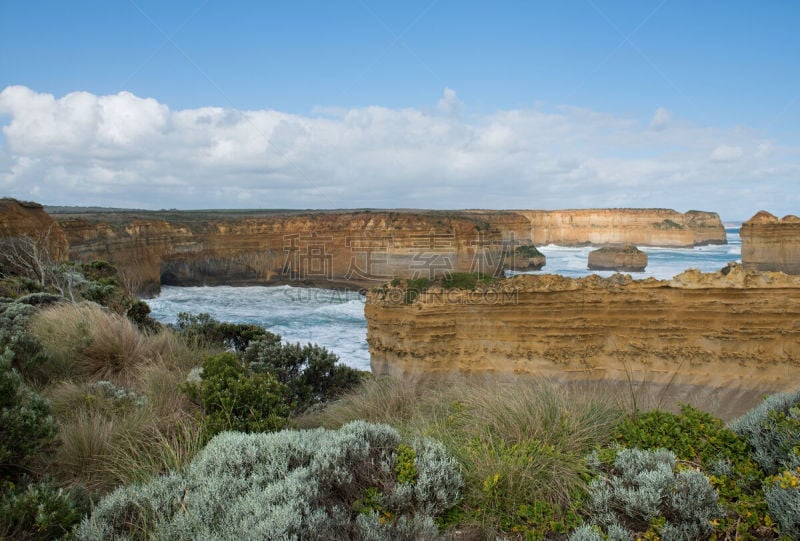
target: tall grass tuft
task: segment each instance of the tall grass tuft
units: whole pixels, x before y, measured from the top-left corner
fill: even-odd
[[[178,390],[191,368],[197,364],[203,353],[192,349],[170,330],[163,330],[154,335],[144,335],[134,328],[132,332],[137,333],[139,344],[125,363],[124,370],[94,370],[96,358],[87,359],[84,348],[72,352],[67,348],[59,349],[55,343],[49,344],[51,353],[70,359],[76,379],[53,384],[46,391],[55,417],[61,422],[60,438],[63,443],[56,452],[53,466],[57,477],[64,482],[82,485],[96,493],[104,493],[121,484],[146,481],[154,475],[180,468],[196,454],[205,442],[201,426],[198,408],[186,395]],[[105,332],[119,323],[115,316],[95,307],[67,313],[68,323],[74,325],[72,332],[78,335],[84,322],[99,320],[109,322],[109,326],[100,327]],[[35,329],[50,340],[55,340],[56,332],[49,333],[45,326],[52,324],[56,314],[49,315],[36,323]],[[124,332],[130,330],[124,325],[120,325]],[[99,380],[104,374],[112,377]],[[64,336],[71,338],[71,334],[65,331]]]
[[[551,532],[564,533],[579,523],[577,510],[586,491],[587,468],[585,457],[594,447],[607,443],[622,413],[610,400],[591,393],[578,393],[544,382],[527,381],[476,383],[412,384],[390,380],[376,380],[367,382],[355,391],[343,397],[315,416],[301,419],[301,426],[319,425],[334,427],[354,419],[393,424],[407,437],[424,436],[441,441],[460,463],[466,480],[465,497],[461,505],[460,526],[471,526],[489,537],[501,531],[524,534],[549,528]]]
[[[106,310],[98,305],[90,303],[76,304],[60,304],[41,311],[32,319],[30,330],[42,343],[48,355],[53,381],[69,377],[75,377],[86,380],[108,380],[121,385],[129,384],[134,378],[138,369],[150,360],[146,337],[126,318]]]
[[[192,368],[199,365],[205,352],[188,344],[171,329],[165,328],[154,334],[144,334],[128,319],[92,303],[62,304],[40,311],[31,321],[30,330],[42,343],[47,353],[51,381],[67,380],[92,381],[106,380],[123,387],[140,387],[143,373],[149,366],[158,365],[185,374]]]
[[[325,408],[317,412],[297,418],[295,423],[302,428],[322,427],[337,428],[353,420],[364,420],[374,423],[387,424],[404,431],[415,425],[414,420],[421,415],[424,408],[422,401],[426,394],[436,392],[434,387],[421,383],[414,383],[388,378],[368,379],[353,391],[332,402]],[[432,401],[426,400],[425,405]]]
[[[159,367],[151,367],[142,375],[146,391],[140,394],[119,388],[109,382],[93,383],[64,382],[53,387],[48,394],[55,416],[61,420],[60,438],[62,443],[56,450],[53,463],[54,474],[63,482],[83,486],[95,493],[104,493],[121,484],[146,481],[155,475],[183,467],[199,450],[205,442],[195,406],[181,393],[176,391],[179,375]]]

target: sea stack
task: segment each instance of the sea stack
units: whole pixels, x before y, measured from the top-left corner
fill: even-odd
[[[800,218],[793,215],[788,215],[780,219],[766,211],[760,211],[749,220],[743,223],[740,232],[742,243],[742,263],[747,269],[767,271],[778,271],[790,274],[800,274]]]
[[[643,272],[647,266],[648,258],[647,254],[631,244],[623,247],[605,247],[590,252],[588,259],[588,268],[591,270],[612,270],[620,272]]]
[[[515,271],[522,271],[539,270],[546,265],[546,257],[533,245],[523,245],[515,248],[513,254],[505,259],[505,267]]]

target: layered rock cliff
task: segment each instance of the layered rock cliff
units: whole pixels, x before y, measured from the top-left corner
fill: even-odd
[[[726,235],[718,214],[710,212],[690,211],[683,214],[670,209],[584,209],[586,210],[521,211],[531,222],[531,241],[538,246],[553,244],[566,246],[585,245],[622,245],[691,247],[712,244],[726,244]]]
[[[37,203],[20,201],[9,198],[1,198],[0,203],[0,239],[6,244],[4,248],[6,255],[10,255],[8,243],[17,244],[24,242],[39,251],[39,256],[55,262],[63,260],[67,255],[67,241],[64,231],[44,210],[43,206]]]
[[[355,288],[373,285],[397,277],[435,277],[455,271],[478,271],[494,275],[502,271],[504,253],[509,247],[509,231],[519,229],[523,237],[527,234],[527,223],[522,217],[502,222],[504,231],[489,221],[491,215],[425,211],[253,212],[164,212],[95,214],[86,216],[58,215],[58,220],[69,236],[71,257],[78,260],[108,259],[139,283],[133,285],[141,294],[156,293],[160,284],[196,285],[237,284],[274,284],[297,282],[328,287],[343,286]]]
[[[742,262],[747,268],[770,271],[780,271],[791,274],[800,274],[800,218],[793,215],[788,215],[781,219],[765,211],[761,211],[744,223],[740,230],[742,245]]]
[[[124,271],[134,289],[143,295],[156,293],[161,283],[183,285],[306,283],[316,285],[358,287],[374,285],[395,277],[433,276],[454,271],[478,271],[495,274],[505,267],[533,269],[543,266],[543,257],[518,258],[516,248],[545,243],[580,244],[637,243],[645,245],[681,246],[726,241],[718,215],[712,213],[622,209],[618,210],[538,211],[186,211],[62,212],[54,215],[69,239],[70,257],[80,261],[107,259]]]
[[[701,397],[725,406],[716,410],[743,411],[766,393],[794,389],[800,376],[800,278],[777,273],[747,272],[740,266],[732,266],[712,275],[689,270],[670,281],[648,280],[634,281],[628,276],[618,275],[605,279],[596,276],[574,279],[553,275],[520,275],[494,286],[472,291],[428,290],[408,305],[402,291],[388,286],[368,293],[365,307],[372,369],[376,376],[418,377],[450,374],[536,376],[563,382],[639,382],[676,393],[676,399],[687,401]]]

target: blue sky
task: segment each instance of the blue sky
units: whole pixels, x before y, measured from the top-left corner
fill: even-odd
[[[0,192],[51,203],[163,207],[477,207],[666,206],[720,211],[725,218],[747,218],[762,206],[778,214],[800,212],[800,136],[800,3],[771,1],[610,1],[592,0],[505,2],[425,1],[233,2],[209,1],[0,1],[0,91]],[[243,153],[242,144],[254,137],[264,142]],[[65,97],[79,95],[79,111]],[[192,169],[200,161],[208,166],[202,171]]]

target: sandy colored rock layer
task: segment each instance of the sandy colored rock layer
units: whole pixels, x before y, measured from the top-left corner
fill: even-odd
[[[742,243],[742,263],[748,268],[757,270],[774,271],[779,271],[791,274],[800,274],[800,220],[797,216],[789,215],[781,219],[765,211],[761,211],[743,224],[740,231]]]
[[[621,272],[641,272],[645,270],[648,260],[647,254],[633,246],[625,247],[606,247],[590,252],[588,258],[588,268],[592,270],[613,270]]]
[[[491,274],[502,272],[509,239],[527,235],[528,222],[519,215],[503,215],[496,225],[490,213],[479,215],[443,212],[379,212],[375,211],[226,213],[198,212],[56,215],[70,239],[70,257],[79,260],[106,259],[118,266],[133,280],[140,280],[133,287],[142,294],[157,293],[160,284],[188,285],[249,284],[268,285],[294,283],[331,287],[370,287],[396,277],[436,277],[455,271],[479,271]]]
[[[777,273],[748,272],[738,265],[709,275],[690,270],[669,281],[648,280],[636,281],[619,274],[605,280],[596,276],[574,279],[553,275],[519,276],[503,281],[502,286],[474,291],[432,291],[420,295],[413,304],[404,304],[402,292],[390,287],[369,292],[365,308],[372,369],[376,376],[387,375],[408,378],[459,373],[467,375],[536,376],[563,382],[635,382],[661,389],[690,389],[693,395],[677,397],[683,400],[714,395],[718,401],[737,400],[733,407],[741,412],[764,393],[795,389],[800,378],[800,278]]]
[[[690,211],[683,214],[670,209],[584,209],[547,211],[535,210],[521,211],[531,222],[531,241],[538,246],[553,244],[566,246],[581,245],[621,245],[689,247],[712,244],[726,244],[726,235],[718,214],[712,212]]]
[[[13,239],[24,239],[31,242],[38,247],[41,253],[40,255],[48,260],[61,261],[67,256],[67,239],[62,229],[43,208],[39,203],[25,202],[3,197],[0,201],[0,238],[7,242],[13,241]]]
[[[142,294],[156,294],[161,284],[190,285],[304,283],[323,286],[370,287],[396,277],[437,276],[445,272],[468,271],[496,273],[503,268],[540,268],[544,261],[510,257],[515,246],[554,242],[572,244],[634,242],[646,245],[680,246],[726,241],[719,217],[712,213],[622,209],[544,213],[560,217],[547,223],[548,236],[533,242],[533,236],[542,236],[541,211],[502,211],[480,210],[458,211],[142,211],[54,214],[69,239],[70,257],[82,261],[105,258],[121,268],[135,289]]]

